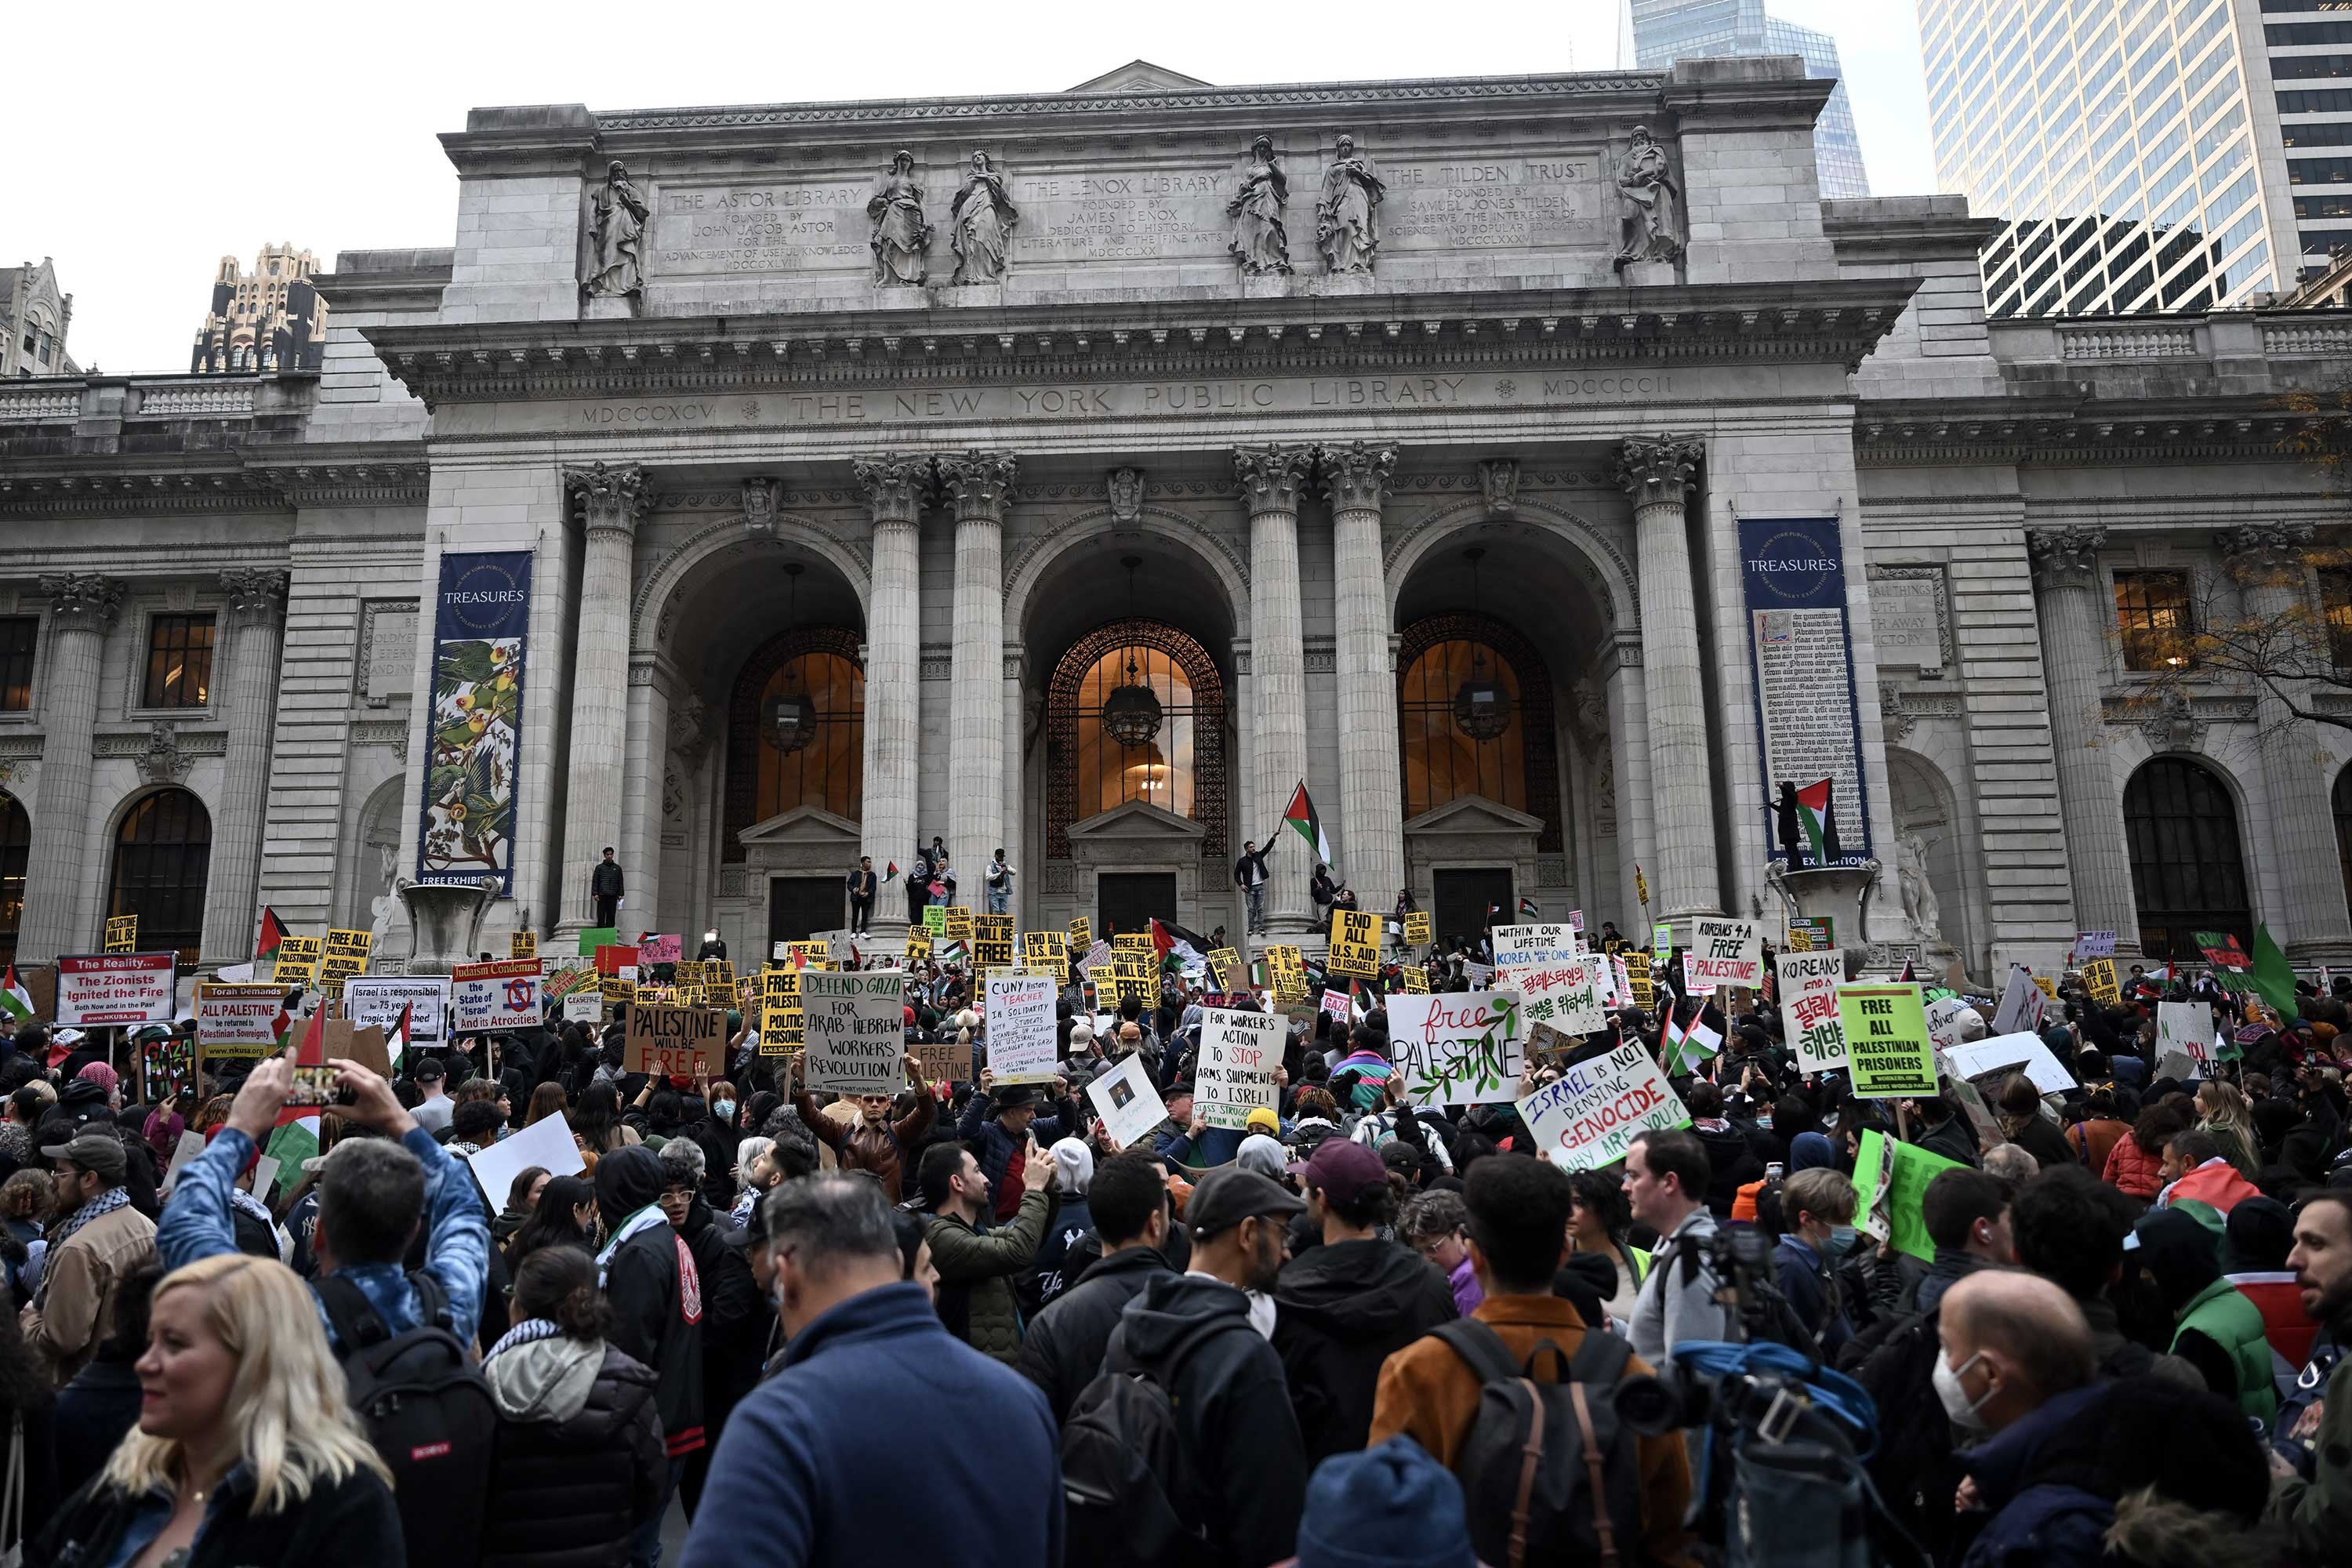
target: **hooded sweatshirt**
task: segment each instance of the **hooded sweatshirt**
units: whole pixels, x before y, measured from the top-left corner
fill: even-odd
[[[701,1281],[691,1250],[654,1205],[664,1183],[659,1157],[644,1147],[631,1144],[599,1159],[593,1180],[600,1215],[614,1238],[600,1259],[614,1319],[610,1342],[629,1357],[654,1370],[658,1383],[657,1404],[670,1457],[677,1458],[705,1446],[701,1322],[704,1315]]]
[[[1370,1239],[1325,1243],[1297,1258],[1281,1270],[1273,1293],[1278,1309],[1273,1343],[1280,1354],[1311,1468],[1334,1453],[1359,1451],[1366,1446],[1381,1366],[1389,1355],[1459,1314],[1448,1279],[1427,1261],[1396,1242]]]
[[[499,1350],[482,1367],[503,1417],[564,1424],[576,1415],[585,1405],[604,1354],[603,1342],[576,1340],[559,1333]]]

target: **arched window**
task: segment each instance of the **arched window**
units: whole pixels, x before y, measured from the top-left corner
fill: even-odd
[[[806,805],[854,821],[859,820],[862,798],[864,676],[856,659],[857,634],[842,626],[796,626],[771,640],[748,658],[736,683],[730,710],[724,859],[740,860],[745,856],[738,836],[751,826]]]
[[[1402,633],[1399,659],[1399,725],[1405,818],[1411,819],[1456,799],[1475,795],[1538,816],[1544,823],[1538,848],[1557,852],[1561,845],[1551,688],[1541,657],[1517,633],[1500,622],[1478,616],[1445,616],[1415,622]]]
[[[2339,862],[2348,903],[2352,901],[2352,765],[2348,765],[2339,773],[2332,791],[2332,803],[2339,849]]]
[[[2193,933],[2201,931],[2234,932],[2249,950],[2252,942],[2252,918],[2234,804],[2219,779],[2206,767],[2181,757],[2151,760],[2134,773],[2125,792],[2124,810],[2142,948],[2150,957],[2194,959],[2200,955]]]
[[[116,836],[109,914],[139,916],[138,940],[142,950],[178,949],[184,965],[194,965],[200,954],[212,834],[208,812],[194,795],[183,789],[165,789],[143,798],[124,816]]]
[[[1080,639],[1057,661],[1048,698],[1048,858],[1068,857],[1067,827],[1133,800],[1202,823],[1210,850],[1222,853],[1224,836],[1224,686],[1215,664],[1195,638],[1165,623],[1139,618],[1112,622]],[[1151,705],[1118,693],[1129,686],[1148,692],[1157,707],[1158,722],[1127,732],[1140,739],[1122,738],[1129,713],[1148,718]]]
[[[5,952],[6,962],[13,962],[23,910],[30,835],[29,817],[20,802],[11,795],[0,795],[0,952]]]

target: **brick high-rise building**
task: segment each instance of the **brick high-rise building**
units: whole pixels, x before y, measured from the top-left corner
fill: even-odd
[[[317,265],[312,253],[282,244],[264,246],[250,274],[243,271],[235,257],[222,257],[215,278],[209,309],[194,340],[190,371],[195,374],[319,369],[329,308],[310,281]]]

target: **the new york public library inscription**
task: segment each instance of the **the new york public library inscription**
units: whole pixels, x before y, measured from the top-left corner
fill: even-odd
[[[1377,163],[1387,190],[1380,213],[1381,245],[1395,252],[1611,246],[1600,160],[1591,153],[1423,158]],[[1226,210],[1242,178],[1238,166],[1192,170],[1109,166],[1025,174],[1014,169],[1009,186],[1020,217],[1009,241],[1010,265],[1141,260],[1226,261],[1233,225]],[[654,204],[652,270],[656,277],[838,273],[863,277],[873,269],[866,207],[875,183],[863,175],[808,183],[664,187]],[[953,194],[953,170],[924,170],[926,215],[939,226]],[[1299,189],[1287,216],[1297,254],[1311,252],[1312,194]],[[948,262],[942,233],[931,241],[936,282],[943,280]],[[1312,158],[1296,160],[1294,179],[1307,177]]]

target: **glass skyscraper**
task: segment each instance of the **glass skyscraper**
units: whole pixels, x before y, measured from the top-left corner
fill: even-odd
[[[2191,311],[2244,303],[2254,292],[2291,288],[2301,270],[2352,239],[2352,18],[2329,20],[2335,0],[1917,0],[1932,134],[1941,186],[1966,193],[1976,214],[2009,220],[1983,252],[1988,310],[1995,316]]]
[[[1815,134],[1821,195],[1826,198],[1866,197],[1870,191],[1851,107],[1843,82],[1835,42],[1829,35],[1769,16],[1761,0],[1630,0],[1632,65],[1642,68],[1664,67],[1681,58],[1800,55],[1811,77],[1839,81],[1816,123]]]

